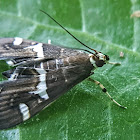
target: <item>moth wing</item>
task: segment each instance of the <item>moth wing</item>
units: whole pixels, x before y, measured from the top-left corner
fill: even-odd
[[[0,129],[5,129],[16,125],[28,119],[33,116],[44,108],[47,104],[46,100],[49,98],[46,92],[46,83],[45,78],[46,72],[42,69],[38,69],[38,71],[32,68],[31,69],[29,68],[19,68],[19,75],[16,77],[11,78],[9,81],[6,81],[0,84]]]
[[[33,50],[29,49],[27,49],[25,48],[33,44],[31,44],[31,43],[25,40],[25,41],[21,38],[0,38],[0,59],[10,59],[17,58],[26,57],[24,58],[29,57],[35,57],[36,55],[35,51],[34,53]]]
[[[4,82],[0,84],[0,129],[3,129],[11,127],[16,125],[30,118],[39,112],[45,107],[46,107],[67,91],[80,82],[89,76],[92,67],[88,67],[88,65],[87,61],[85,61],[86,65],[81,63],[77,64],[78,63],[73,64],[68,67],[58,67],[58,64],[54,70],[50,69],[48,70],[43,68],[23,67],[16,67],[16,69],[12,71],[7,71],[6,74],[8,78],[9,76],[9,81]],[[56,65],[55,60],[50,60],[49,64],[50,63],[52,67]],[[45,66],[45,62],[42,62],[44,66]]]
[[[39,62],[44,60],[45,59],[52,59],[59,56],[54,54],[56,53],[57,55],[59,51],[60,53],[61,48],[59,47],[48,44],[45,44],[38,42],[30,40],[26,40],[18,37],[14,38],[0,38],[0,60],[7,60],[7,62],[8,64],[13,66],[18,65],[24,64],[25,65],[29,63]]]
[[[45,59],[37,64],[35,63],[27,64],[26,67],[22,65],[17,66],[15,69],[2,73],[7,77],[9,81],[4,82],[0,84],[0,129],[8,128],[16,125],[28,119],[36,114],[63,94],[77,84],[89,76],[93,67],[89,60],[88,54],[82,53],[79,51],[52,46],[45,44],[43,46],[44,57]],[[3,44],[0,40],[0,50],[4,50],[1,54],[1,59],[7,59],[14,60],[15,64],[19,64],[20,60],[25,59],[25,62],[34,60],[36,56],[33,56],[33,58],[27,58],[23,56],[15,55],[15,52],[19,52],[18,48],[22,48],[21,51],[32,42],[27,39],[28,45],[23,45],[26,41],[24,39],[23,44],[17,45],[19,43],[13,45],[13,40],[11,39],[12,46],[9,50],[12,48],[13,53],[10,55],[6,53],[6,49],[3,49],[3,45],[5,45],[6,40]],[[28,48],[31,52],[35,49]],[[41,53],[37,54],[37,50],[36,54],[41,57]],[[31,47],[39,47],[34,45]],[[17,49],[13,48],[17,46]]]
[[[57,46],[55,46],[51,44],[46,44],[30,40],[26,40],[18,37],[14,38],[0,38],[0,60],[7,60],[7,63],[12,66],[27,65],[35,63],[39,63],[43,61],[55,59],[60,58],[64,58],[69,57],[70,54],[74,56],[75,55],[77,54],[77,50],[65,48]]]

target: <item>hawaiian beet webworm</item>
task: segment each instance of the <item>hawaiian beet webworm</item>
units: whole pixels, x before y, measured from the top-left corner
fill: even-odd
[[[78,50],[70,49],[52,45],[50,43],[46,44],[41,43],[16,37],[17,38],[0,38],[0,60],[6,60],[7,64],[14,67],[13,69],[3,72],[3,75],[9,79],[1,83],[0,86],[0,129],[4,129],[9,128],[18,124],[30,118],[39,112],[44,108],[54,101],[74,86],[88,77],[93,74],[93,70],[104,65],[104,64],[109,63],[109,58],[108,56],[89,47],[83,43],[74,36],[66,29],[50,16],[46,12],[41,11],[47,15],[60,26],[75,39],[84,46],[88,48],[88,50]],[[105,92],[114,103],[123,108],[127,108],[122,106],[111,97],[103,85],[99,82],[89,78],[89,80],[99,85],[103,92]],[[113,64],[118,64],[116,63],[110,63]]]

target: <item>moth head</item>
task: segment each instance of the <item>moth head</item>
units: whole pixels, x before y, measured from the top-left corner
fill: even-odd
[[[96,52],[95,54],[89,54],[90,58],[90,62],[92,63],[94,67],[101,67],[109,61],[109,56],[104,54],[100,52]]]

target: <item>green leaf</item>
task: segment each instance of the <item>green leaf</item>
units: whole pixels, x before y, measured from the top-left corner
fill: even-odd
[[[10,129],[0,131],[0,140],[31,140],[35,139],[46,140],[82,140],[103,139],[116,140],[121,139],[125,140],[132,139],[140,139],[139,129],[140,131],[140,108],[139,110],[140,102],[140,41],[140,18],[130,18],[130,16],[134,11],[139,10],[140,2],[139,0],[130,0],[132,1],[124,0],[79,0],[80,1],[72,0],[23,0],[0,0],[0,37],[13,37],[17,36],[22,38],[34,40],[46,43],[48,39],[52,39],[52,44],[56,45],[67,46],[71,48],[84,48],[57,25],[46,16],[38,10],[43,9],[49,13],[72,33],[86,44],[110,56],[110,61],[121,62],[120,66],[105,65],[104,67],[96,69],[94,75],[90,77],[97,80],[104,85],[113,98],[123,105],[128,107],[128,110],[123,110],[110,101],[106,95],[102,93],[99,87],[86,80],[76,86],[50,106],[31,119],[22,124]],[[5,62],[0,62],[0,73],[8,68]],[[120,57],[120,52],[124,52],[124,57]]]

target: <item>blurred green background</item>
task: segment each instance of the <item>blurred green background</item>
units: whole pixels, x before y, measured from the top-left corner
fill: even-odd
[[[91,0],[11,0],[0,0],[0,37],[20,37],[46,43],[51,39],[54,45],[66,46],[72,48],[84,48],[44,14],[39,11],[39,9],[45,10],[65,27],[73,34],[89,46],[110,56],[111,61],[119,62],[123,65],[118,66],[106,65],[102,68],[95,70],[95,74],[91,77],[101,82],[107,89],[112,96],[121,104],[128,107],[128,109],[124,110],[113,104],[108,98],[96,85],[85,80],[76,86],[50,106],[31,119],[11,129],[0,131],[0,140],[32,140],[36,139],[43,140],[91,140],[95,139],[106,140],[135,140],[140,139],[140,83],[140,18],[129,18],[134,11],[140,10],[140,0]],[[1,72],[9,68],[5,62],[0,62],[0,72]],[[124,52],[124,57],[120,58],[120,52]],[[1,80],[5,79],[1,75]]]

